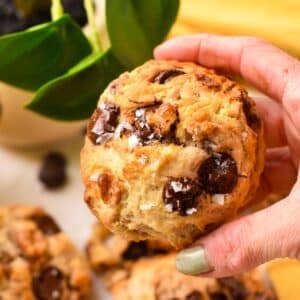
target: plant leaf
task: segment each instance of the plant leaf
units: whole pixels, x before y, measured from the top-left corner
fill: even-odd
[[[31,110],[54,119],[63,120],[76,120],[88,118],[95,108],[100,94],[111,80],[118,76],[124,69],[120,64],[110,49],[103,54],[99,53],[92,54],[84,59],[65,74],[60,77],[53,80],[43,86],[38,90],[33,99],[26,107]]]
[[[91,53],[91,47],[87,39],[84,35],[81,29],[68,15],[67,14],[55,21],[33,27],[28,30],[21,32],[7,35],[0,37],[0,80],[4,81],[10,84],[29,90],[35,90],[50,80],[64,73],[83,58]]]
[[[155,0],[147,1],[143,0],[141,1],[133,1],[133,3],[138,21],[142,28],[149,42],[151,47],[153,48],[165,38],[169,31],[176,18],[179,7],[179,0]]]
[[[131,69],[141,64],[148,59],[152,57],[153,48],[164,39],[176,17],[179,6],[179,0],[119,0],[110,0],[106,2],[106,16],[107,28],[114,53],[123,65]]]

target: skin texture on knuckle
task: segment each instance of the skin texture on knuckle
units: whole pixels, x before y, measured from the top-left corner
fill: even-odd
[[[236,225],[232,228],[230,233],[229,231],[229,237],[226,239],[228,243],[231,243],[230,248],[233,249],[228,261],[228,266],[230,273],[236,274],[246,270],[256,265],[257,261],[258,253],[260,249],[258,249],[251,244],[250,238],[252,229],[252,225],[250,221],[246,218],[241,218],[243,219],[238,220]]]
[[[257,249],[254,247],[250,247],[248,238],[251,233],[251,224],[248,219],[243,218],[226,225],[225,225],[210,236],[208,253],[210,262],[214,269],[214,274],[218,277],[231,275],[240,273],[240,272],[248,269],[256,264],[256,257]]]
[[[300,221],[299,217],[300,211],[300,188],[296,186],[291,195],[287,201],[287,206],[290,208],[286,210],[285,214],[287,214],[288,221],[287,228],[285,228],[284,233],[283,239],[280,243],[281,247],[280,248],[282,257],[287,257],[300,260]]]

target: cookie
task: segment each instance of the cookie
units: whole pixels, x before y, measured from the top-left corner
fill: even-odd
[[[212,71],[191,63],[152,60],[132,71],[123,74],[109,85],[100,98],[98,105],[88,124],[86,141],[81,154],[81,169],[85,190],[85,201],[97,217],[112,231],[132,240],[156,239],[166,241],[177,248],[182,248],[192,243],[198,237],[213,229],[221,223],[233,217],[240,208],[250,201],[257,187],[262,170],[264,157],[263,126],[256,112],[255,104],[240,85]]]
[[[174,265],[175,257],[174,253],[167,256],[141,260],[135,263],[128,271],[121,274],[115,273],[109,286],[114,300],[176,300],[271,300],[275,300],[276,296],[273,290],[264,283],[260,271],[256,270],[237,277],[231,277],[220,279],[202,278],[187,276],[180,273],[176,270]]]
[[[57,223],[40,207],[16,205],[0,207],[0,299],[7,300],[80,300],[89,299],[91,284],[91,280],[89,268],[85,259],[77,250],[71,241],[61,230]]]
[[[93,269],[97,272],[109,271],[111,269],[122,268],[126,268],[132,263],[142,258],[166,254],[172,250],[170,246],[162,242],[149,240],[145,241],[137,241],[139,242],[125,240],[125,239],[118,235],[114,235],[109,231],[100,223],[95,223],[92,228],[92,232],[86,246],[87,257]]]

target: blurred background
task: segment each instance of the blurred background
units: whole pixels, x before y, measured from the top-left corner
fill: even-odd
[[[182,0],[179,16],[177,22],[172,31],[172,35],[179,35],[190,34],[200,32],[205,32],[232,35],[254,35],[266,39],[299,58],[300,56],[300,44],[299,40],[300,32],[300,0],[245,0],[241,1],[235,0],[211,0],[207,1],[197,0]]]

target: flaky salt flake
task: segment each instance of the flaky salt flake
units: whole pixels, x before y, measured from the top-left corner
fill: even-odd
[[[131,135],[128,139],[128,145],[130,149],[132,149],[139,145],[139,138],[135,135]]]
[[[246,140],[248,136],[247,132],[242,132],[241,136],[242,138],[242,140]]]
[[[138,162],[142,164],[146,164],[148,161],[148,157],[145,155],[141,155],[137,160]]]
[[[89,178],[89,180],[93,182],[97,182],[99,177],[100,173],[96,173],[92,174]]]
[[[195,208],[190,208],[185,211],[185,212],[187,215],[191,215],[197,212],[197,209]]]
[[[225,201],[225,195],[223,194],[214,194],[212,197],[212,201],[217,204],[222,205],[224,205]]]
[[[155,204],[151,202],[143,204],[142,203],[139,207],[141,211],[142,210],[143,211],[153,209],[151,208],[155,207]]]
[[[131,125],[127,122],[122,122],[124,123],[120,123],[117,127],[114,134],[115,138],[120,138],[124,130],[127,130],[132,131],[133,129]]]
[[[172,212],[173,210],[173,206],[170,202],[169,204],[167,204],[166,203],[165,208],[167,212]]]

